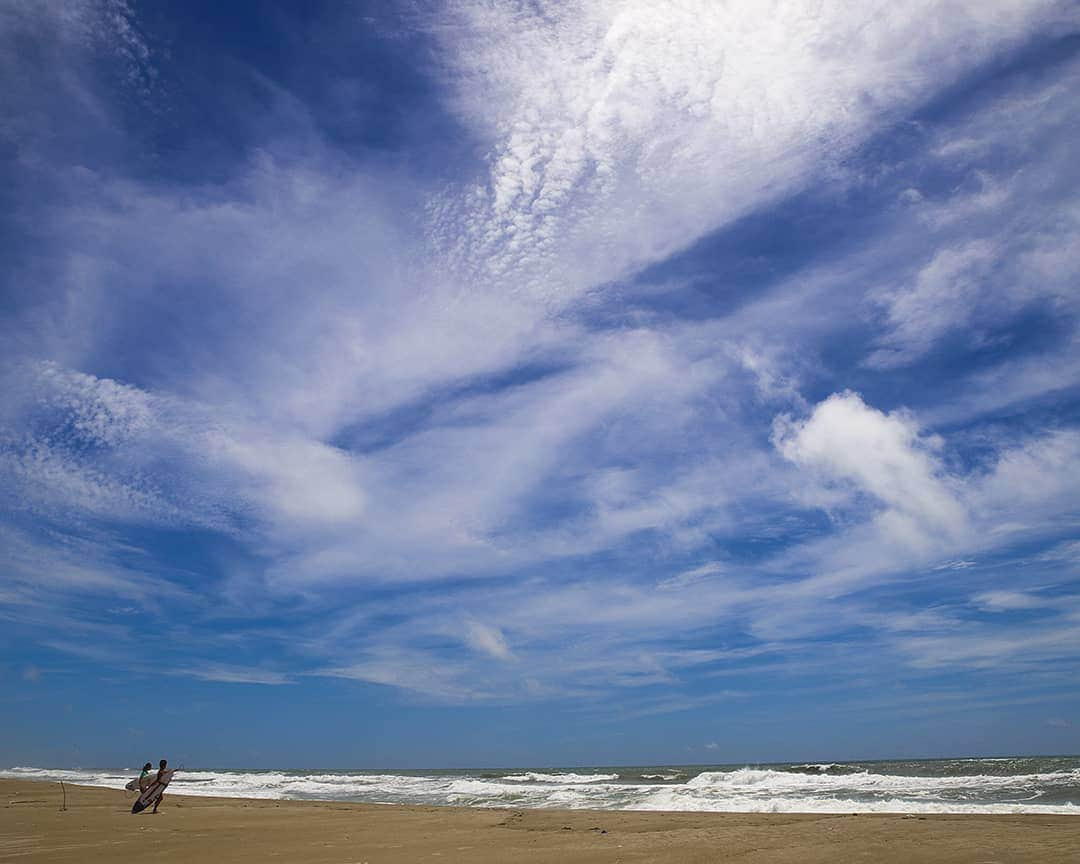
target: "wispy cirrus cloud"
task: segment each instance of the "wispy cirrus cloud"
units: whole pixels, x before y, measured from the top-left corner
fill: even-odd
[[[249,668],[211,665],[191,668],[181,668],[170,670],[168,674],[190,677],[209,682],[232,684],[248,684],[278,686],[293,683],[292,679],[286,675],[275,671]]]
[[[162,633],[175,673],[208,681],[283,684],[322,675],[385,685],[443,703],[622,700],[627,716],[713,704],[712,681],[785,688],[794,674],[840,675],[864,651],[867,677],[898,667],[916,680],[938,668],[991,670],[1012,652],[1037,664],[1068,656],[1073,624],[1059,562],[1040,562],[1028,577],[984,564],[1018,546],[1053,549],[1076,524],[1077,436],[1069,418],[1036,413],[1010,427],[1026,404],[1076,387],[1075,174],[1069,153],[1075,61],[1009,77],[1006,94],[985,83],[960,114],[904,119],[1003,51],[1056,32],[1066,7],[1052,3],[922,4],[880,12],[805,4],[458,5],[439,19],[440,66],[452,92],[437,91],[481,147],[481,157],[432,179],[339,149],[301,109],[280,137],[198,182],[129,176],[122,165],[48,159],[34,168],[65,193],[19,206],[47,229],[49,254],[17,270],[12,286],[41,285],[3,327],[3,344],[21,371],[6,379],[0,462],[15,528],[0,598],[65,600],[69,616],[89,593],[128,598],[153,621],[184,604],[191,624]],[[755,217],[791,220],[784,242],[797,247],[811,220],[796,193],[825,195],[860,242],[802,249],[781,267],[776,238],[759,239],[721,280],[707,246]],[[133,534],[180,531],[188,544],[234,543],[154,581],[155,555],[132,565]],[[703,279],[637,275],[692,244]],[[879,152],[881,138],[911,126],[904,150]],[[226,635],[254,646],[242,664],[224,644]],[[295,95],[268,85],[266,98],[294,104]],[[698,305],[676,303],[678,292],[701,292]],[[1044,637],[1018,613],[1041,614]],[[123,651],[87,660],[123,665]],[[138,70],[153,61],[132,44]]]
[[[799,5],[679,3],[550,3],[495,6],[476,3],[456,7],[438,27],[455,80],[459,110],[490,144],[487,177],[459,201],[438,201],[436,233],[464,269],[505,277],[555,302],[675,252],[707,231],[793,191],[853,150],[882,118],[912,106],[995,50],[1064,20],[1064,8],[1056,3],[945,4],[929,2],[882,11]],[[922,26],[929,15],[937,23],[931,35]]]

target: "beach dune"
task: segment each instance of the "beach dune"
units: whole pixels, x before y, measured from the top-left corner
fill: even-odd
[[[746,814],[481,809],[168,796],[158,815],[130,815],[131,797],[120,791],[68,785],[65,811],[59,783],[0,780],[0,862],[108,862],[150,860],[157,862],[309,862],[313,864],[399,864],[406,862],[554,862],[558,864],[605,862],[740,862],[744,864],[808,864],[829,862],[1014,864],[1076,864],[1080,859],[1080,819],[1069,816],[1005,815],[954,815],[950,816]]]

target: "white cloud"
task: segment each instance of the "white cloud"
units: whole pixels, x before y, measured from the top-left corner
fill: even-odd
[[[798,188],[814,170],[850,151],[883,116],[912,104],[995,50],[1062,16],[1054,2],[924,2],[875,8],[808,3],[612,2],[457,5],[435,31],[444,43],[455,76],[460,114],[491,143],[487,178],[460,204],[442,201],[435,207],[437,232],[463,269],[505,278],[555,302],[670,253],[751,208]],[[446,223],[467,225],[464,238]]]
[[[148,431],[157,406],[148,394],[132,386],[62,368],[54,362],[45,362],[36,367],[24,367],[17,372],[33,390],[31,396],[39,410],[54,410],[66,415],[65,422],[70,424],[72,434],[84,443],[114,447]],[[18,385],[7,391],[10,395]]]
[[[1027,235],[1001,217],[1015,203],[1035,200],[1063,174],[1061,158],[1016,180],[975,165],[979,180],[943,202],[924,189],[882,234],[850,258],[800,271],[727,317],[688,326],[646,316],[638,327],[597,333],[574,321],[570,299],[818,179],[868,135],[1003,44],[1027,33],[1054,3],[921,3],[871,10],[833,4],[472,4],[442,34],[457,72],[458,109],[491,150],[476,189],[453,184],[430,204],[434,254],[404,217],[425,193],[403,176],[368,174],[326,152],[287,166],[262,153],[225,184],[184,191],[106,179],[85,169],[56,173],[74,202],[43,216],[60,261],[47,318],[19,318],[8,343],[68,364],[39,368],[31,390],[44,397],[30,443],[3,453],[27,500],[72,531],[95,519],[230,529],[230,514],[244,516],[243,545],[270,566],[243,579],[244,592],[207,586],[207,602],[267,604],[303,593],[302,645],[335,675],[394,686],[448,701],[599,695],[679,682],[694,671],[732,672],[756,653],[857,627],[937,636],[945,613],[872,615],[847,595],[1041,531],[1068,511],[1079,454],[1069,434],[1035,437],[1003,452],[989,473],[951,477],[925,419],[934,413],[885,413],[844,392],[810,408],[800,396],[800,378],[833,376],[817,350],[859,315],[867,284],[888,318],[875,349],[891,351],[891,366],[923,356],[943,336],[971,324],[992,300],[1002,321],[1035,296],[1069,307],[1072,223],[1054,205]],[[16,550],[12,594],[117,593],[143,599],[169,589],[82,548],[50,558],[36,581],[30,565],[41,550]],[[1076,365],[1039,357],[987,375],[981,407],[1069,386]],[[402,623],[387,628],[369,608],[364,627],[326,634],[323,620],[374,581],[413,583],[377,609]],[[116,344],[140,345],[148,331],[172,337],[168,362],[131,362],[133,385],[68,370],[97,368]],[[930,142],[951,166],[993,150],[1003,111],[994,105],[950,142]],[[655,544],[639,559],[583,576],[572,559],[646,537]],[[983,277],[1004,256],[1046,280],[1008,292]],[[698,564],[728,540],[769,541],[753,561]],[[284,684],[285,673],[208,665],[202,678]],[[911,647],[908,657],[983,662],[978,650],[955,643]],[[822,506],[837,517],[831,530],[797,531],[807,508]],[[191,285],[212,285],[213,314],[188,315]],[[794,411],[805,419],[778,423],[769,453],[761,412]],[[439,588],[434,580],[492,577],[479,587]],[[1010,601],[1004,590],[976,593],[984,609]],[[753,641],[749,649],[701,649],[728,638]],[[374,446],[348,446],[381,425],[388,431]],[[971,578],[959,567],[930,571],[943,581]],[[1035,111],[1018,126],[1039,130],[1050,121]],[[1020,234],[1024,257],[1001,238]],[[521,368],[550,367],[534,379]]]
[[[11,504],[48,519],[62,518],[76,524],[85,517],[141,524],[180,524],[227,529],[227,502],[216,484],[210,482],[198,462],[198,445],[206,414],[199,406],[170,397],[163,397],[113,380],[80,373],[48,362],[16,364],[0,382],[7,397],[0,419],[0,473],[19,494]],[[179,459],[186,464],[183,472],[163,470],[161,466]]]
[[[966,529],[966,514],[935,456],[939,441],[922,435],[913,417],[899,412],[885,414],[866,405],[857,394],[847,392],[830,397],[816,406],[808,419],[797,422],[788,417],[779,418],[774,429],[774,442],[785,458],[825,477],[851,483],[876,499],[887,508],[876,520],[884,532],[915,543],[922,543],[927,538],[957,537]]]
[[[464,625],[464,638],[467,645],[476,651],[499,660],[508,660],[513,659],[513,655],[503,633],[496,627],[473,620],[467,620]]]
[[[44,442],[37,441],[0,454],[0,475],[19,493],[14,506],[47,512],[75,511],[103,518],[126,521],[162,523],[180,517],[179,511],[150,484],[135,478],[125,480],[62,451],[57,451]]]
[[[678,590],[712,578],[724,572],[724,565],[714,562],[690,569],[659,581],[655,584],[658,590]]]
[[[207,442],[206,457],[230,467],[249,478],[241,488],[249,499],[261,505],[264,515],[275,522],[279,530],[294,531],[300,526],[323,527],[337,525],[357,526],[365,511],[362,471],[356,461],[346,453],[316,441],[280,436],[275,439],[214,435]]]
[[[984,290],[983,282],[997,259],[994,248],[986,241],[973,241],[956,248],[947,248],[937,251],[932,258],[916,275],[911,286],[880,294],[877,299],[886,310],[887,332],[878,340],[881,346],[866,359],[869,366],[884,368],[906,364],[923,354],[944,334],[966,323],[977,299]]]
[[[1001,630],[982,624],[956,622],[950,633],[915,635],[897,639],[895,645],[914,666],[923,668],[960,667],[987,669],[1014,669],[1028,667],[1038,668],[1047,663],[1074,657],[1080,634],[1080,627],[1074,622],[1056,620],[1052,622],[1042,622],[1036,627],[1027,626]]]
[[[368,658],[348,665],[327,667],[312,674],[343,678],[394,687],[419,694],[426,698],[454,704],[472,701],[488,701],[499,695],[505,699],[507,694],[498,694],[485,682],[478,682],[475,670],[465,664],[451,662],[428,652],[416,651],[389,646],[373,649]]]
[[[866,365],[883,369],[906,365],[921,358],[948,334],[959,334],[972,348],[989,332],[1010,322],[1018,311],[1044,304],[1065,320],[1076,314],[1077,251],[1080,247],[1080,210],[1076,205],[1077,175],[1070,154],[1056,143],[1073,135],[1074,118],[1069,98],[1080,76],[1080,67],[1074,62],[1063,65],[1059,74],[1021,86],[1009,85],[981,110],[930,133],[927,167],[956,179],[949,185],[911,202],[907,214],[926,229],[922,246],[932,250],[929,255],[913,245],[908,256],[917,266],[898,258],[880,277],[884,284],[868,294],[871,301],[884,315],[885,332],[878,337]],[[965,401],[997,397],[999,403],[1026,382],[1026,390],[1035,391],[1046,381],[1032,380],[1032,371],[1008,376],[1008,369],[995,369],[990,394],[976,394],[965,388]],[[1022,135],[1002,136],[999,121],[1007,115]],[[1065,383],[1077,378],[1056,359],[1056,382]],[[907,228],[914,237],[925,233],[914,225]],[[1026,366],[1036,366],[1040,358],[1026,358]],[[1011,356],[1002,366],[1011,366],[1017,360]]]
[[[1041,525],[1048,530],[1054,518],[1071,525],[1077,508],[1075,478],[1080,468],[1080,431],[1068,429],[1028,438],[1002,449],[991,471],[981,477],[974,479],[968,494],[973,508],[984,519],[1006,526],[1016,520],[1027,526]]]
[[[80,519],[84,517],[139,523],[200,526],[229,531],[233,515],[255,509],[261,518],[287,532],[355,524],[364,514],[363,476],[357,461],[338,449],[285,430],[246,424],[196,402],[153,394],[132,386],[48,365],[22,367],[17,384],[9,379],[6,430],[0,425],[0,470],[20,492],[20,505],[48,518]]]
[[[6,110],[0,128],[22,149],[20,160],[24,166],[39,166],[38,142],[46,148],[66,118],[50,117],[39,101],[54,87],[72,101],[68,103],[93,123],[105,123],[109,111],[92,81],[104,66],[122,83],[128,93],[143,101],[149,110],[154,110],[153,98],[159,96],[157,58],[140,26],[137,15],[128,0],[13,0],[0,6],[0,68],[7,86],[0,97]],[[35,52],[26,51],[27,44],[34,44]]]
[[[1080,540],[1072,540],[1057,544],[1042,552],[1037,556],[1037,560],[1045,562],[1063,562],[1069,564],[1080,564]]]
[[[1002,590],[994,590],[982,592],[972,597],[972,602],[986,611],[1001,612],[1038,608],[1054,604],[1046,598],[1039,597],[1025,592]]]
[[[261,669],[209,664],[203,666],[175,668],[166,671],[170,674],[218,683],[230,683],[253,684],[276,686],[289,684],[293,683],[293,679],[289,676],[279,672]]]
[[[126,552],[130,559],[136,550],[112,544],[107,534],[93,534],[85,538],[61,531],[46,532],[40,538],[6,525],[0,525],[0,539],[4,550],[3,569],[0,573],[0,584],[15,589],[5,602],[60,608],[65,601],[85,602],[87,595],[109,595],[135,599],[143,607],[159,602],[174,602],[190,596],[187,590],[171,582],[162,574],[136,564],[120,565],[111,553],[118,551]]]
[[[1076,523],[1076,497],[1066,481],[1080,469],[1080,455],[1072,432],[1037,435],[1000,449],[990,466],[961,475],[946,475],[937,452],[945,443],[921,434],[914,417],[903,413],[885,414],[865,405],[855,394],[845,393],[825,399],[804,422],[781,416],[774,429],[774,441],[782,453],[804,469],[800,485],[843,484],[870,497],[869,506],[855,498],[825,500],[821,505],[838,510],[838,530],[787,549],[763,566],[771,574],[808,573],[807,578],[786,582],[775,590],[775,602],[757,614],[755,631],[767,638],[784,638],[787,634],[820,632],[819,604],[824,597],[832,603],[855,592],[912,578],[922,567],[950,581],[967,578],[956,563],[1004,549],[1024,537],[1030,542],[1053,537]],[[833,605],[829,614],[838,619],[824,629],[836,629],[844,619]],[[813,502],[819,495],[799,495],[799,500]]]

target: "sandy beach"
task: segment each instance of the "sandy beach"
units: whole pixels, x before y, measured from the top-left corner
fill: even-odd
[[[53,862],[114,862],[148,856],[163,862],[310,862],[314,864],[390,864],[431,860],[443,862],[698,862],[736,861],[757,864],[829,862],[937,862],[1073,864],[1080,859],[1080,819],[1068,816],[1018,816],[786,815],[475,809],[168,796],[158,815],[130,815],[131,798],[121,791],[68,785],[65,812],[59,783],[0,781],[0,861]]]

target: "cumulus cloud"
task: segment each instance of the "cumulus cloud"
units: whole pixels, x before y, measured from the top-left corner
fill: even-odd
[[[988,661],[976,643],[987,636],[983,628],[961,627],[951,615],[893,615],[874,613],[850,597],[908,580],[923,581],[920,571],[930,573],[940,592],[947,581],[979,587],[970,601],[985,612],[1040,610],[1057,636],[1050,639],[1056,651],[1069,630],[1070,600],[1042,595],[1038,569],[1021,578],[1014,570],[998,574],[992,566],[972,567],[970,556],[997,555],[1025,536],[1026,542],[1046,543],[1076,518],[1076,504],[1056,479],[1080,471],[1080,462],[1058,433],[1036,435],[1000,449],[989,465],[950,475],[943,470],[947,442],[922,433],[912,414],[878,412],[853,393],[843,393],[823,401],[803,422],[782,416],[774,426],[774,441],[783,455],[801,467],[803,474],[791,484],[803,501],[834,510],[837,528],[828,535],[791,546],[766,565],[767,572],[809,574],[775,587],[771,604],[759,596],[747,598],[755,633],[768,640],[839,631],[851,625],[922,631],[925,641],[903,639],[906,657],[920,656],[919,668],[942,662],[985,666]],[[999,633],[1004,642],[1034,654],[1043,642],[1027,633]],[[841,496],[804,495],[803,487],[842,483],[848,492]],[[829,605],[828,617],[821,617],[822,597]]]
[[[922,537],[957,536],[966,529],[966,515],[934,454],[941,444],[931,436],[922,436],[913,417],[897,412],[886,414],[870,407],[855,393],[845,392],[830,397],[816,406],[808,419],[801,421],[780,417],[774,428],[774,442],[785,458],[830,478],[848,482],[870,495],[887,508],[877,521],[888,531],[916,542]]]

